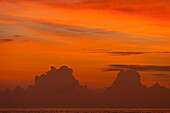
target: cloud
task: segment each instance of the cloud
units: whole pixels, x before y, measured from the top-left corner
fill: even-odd
[[[31,0],[39,3],[48,5],[54,7],[66,7],[78,9],[95,9],[99,10],[103,9],[104,10],[108,10],[122,12],[130,14],[143,15],[151,17],[163,18],[164,19],[169,19],[170,17],[168,14],[169,14],[169,1],[167,0],[130,0],[47,0]]]
[[[124,56],[135,55],[148,54],[170,54],[170,52],[166,51],[162,52],[141,52],[133,51],[129,52],[117,51],[119,52],[115,51],[114,51],[102,49],[91,50],[83,49],[89,51],[91,53],[104,53],[109,54],[113,56]]]
[[[38,2],[46,4],[55,4],[59,3],[66,4],[77,3],[81,2],[94,1],[99,1],[97,0],[30,0],[29,1]],[[21,1],[15,0],[0,0],[0,2],[11,2],[16,3],[22,1],[28,1],[28,0],[20,0]]]
[[[4,20],[8,21],[15,24],[8,25],[4,25],[0,27],[11,29],[17,27],[20,29],[20,26],[17,25],[20,24],[24,25],[25,26],[21,26],[23,29],[27,27],[42,32],[47,32],[52,33],[56,35],[63,36],[80,37],[88,36],[92,39],[97,39],[93,37],[108,37],[113,38],[111,37],[120,38],[129,38],[130,35],[132,35],[127,33],[116,31],[107,31],[106,29],[98,28],[94,28],[82,26],[74,25],[64,24],[49,22],[38,20],[31,19],[26,17],[19,16],[15,16],[4,14],[0,14],[1,19]],[[8,28],[9,27],[11,28]]]
[[[159,74],[153,74],[151,75],[159,76],[170,77],[170,75],[166,74],[162,74],[158,73]]]
[[[109,65],[111,67],[109,68],[104,70],[107,71],[116,71],[124,69],[132,69],[138,71],[170,71],[170,66],[162,66],[148,65],[121,65],[113,64]]]
[[[154,75],[163,76],[167,74],[151,74]]]
[[[107,30],[107,28],[98,28],[88,27],[76,25],[63,24],[40,20],[36,19],[32,19],[28,17],[18,16],[13,16],[5,14],[0,14],[0,16],[3,20],[7,20],[11,22],[11,23],[15,23],[17,24],[4,25],[0,27],[2,28],[11,29],[11,31],[9,32],[18,31],[19,34],[20,32],[20,28],[25,29],[29,28],[33,30],[34,31],[38,31],[40,34],[40,32],[49,33],[53,35],[59,36],[63,36],[75,38],[86,38],[94,40],[99,39],[114,38],[122,38],[125,42],[125,40],[131,43],[145,43],[149,44],[153,43],[154,44],[158,43],[158,44],[162,43],[162,41],[158,41],[154,39],[158,39],[163,37],[157,37],[142,35],[137,35],[130,33],[122,31],[116,30]],[[19,26],[19,24],[23,25],[24,26]],[[31,33],[27,34],[30,35]],[[28,30],[24,30],[26,31]],[[25,32],[27,33],[29,32]]]
[[[112,55],[118,55],[122,56],[133,55],[144,54],[151,53],[153,52],[106,52]]]
[[[11,35],[9,32],[9,36],[6,36],[2,35],[2,37],[0,33],[0,43],[8,42],[17,41],[28,41],[28,38],[25,37],[21,35],[15,34],[17,35]],[[8,35],[8,32],[7,33]]]
[[[86,85],[80,85],[79,81],[73,76],[73,70],[66,66],[62,66],[58,69],[51,65],[51,70],[47,71],[46,73],[39,76],[35,76],[35,84],[31,85],[24,89],[19,86],[15,87],[13,91],[8,88],[7,87],[4,91],[0,92],[0,100],[1,98],[0,107],[3,108],[17,108],[15,107],[24,108],[34,108],[38,107],[45,108],[49,108],[53,107],[64,108],[68,107],[73,108],[105,108],[109,108],[113,106],[113,107],[118,106],[121,108],[140,107],[155,108],[160,107],[165,108],[169,108],[170,104],[170,94],[169,89],[159,84],[158,82],[150,87],[148,87],[141,83],[141,78],[140,80],[141,75],[137,72],[132,70],[122,71],[118,73],[115,81],[108,87],[106,87],[104,93],[97,93],[92,91],[88,89]],[[146,100],[149,98],[151,102],[148,103]],[[85,111],[84,109],[82,112],[89,112],[89,110]],[[74,112],[79,112],[80,109],[77,111],[74,110]],[[68,112],[73,112],[73,110],[67,111]],[[154,104],[156,100],[158,104]],[[98,112],[95,109],[94,112]],[[113,110],[109,112],[114,112]]]
[[[24,37],[20,35],[12,35],[17,38],[18,37],[19,38],[20,37]]]
[[[72,25],[64,24],[54,23],[46,22],[36,21],[32,21],[34,26],[29,26],[36,30],[38,30],[46,32],[53,33],[57,35],[66,36],[77,37],[75,36],[81,37],[86,36],[90,36],[92,37],[89,38],[93,39],[97,39],[93,37],[91,36],[93,36],[102,37],[108,37],[113,38],[111,37],[120,38],[128,38],[130,34],[116,31],[107,31],[104,29],[92,28],[81,26]]]
[[[122,12],[130,14],[142,15],[151,17],[155,17],[164,19],[168,20],[170,18],[169,13],[169,0],[2,0],[0,1],[5,2],[10,3],[8,2],[15,3],[26,2],[28,5],[28,2],[32,2],[30,3],[36,2],[36,3],[48,5],[48,6],[57,8],[59,7],[63,7],[77,9],[86,9],[109,10],[118,12]]]
[[[0,39],[0,43],[8,42],[15,41],[13,39]]]
[[[110,31],[103,28],[96,28],[81,26],[75,25],[63,24],[50,22],[40,21],[30,21],[31,24],[30,24],[27,26],[32,25],[33,26],[29,26],[35,30],[42,32],[46,32],[54,34],[60,36],[66,36],[76,38],[76,37],[81,38],[79,37],[83,38],[85,37],[86,39],[89,38],[93,40],[100,39],[113,38],[120,38],[127,41],[127,40],[134,43],[138,43],[140,42],[152,44],[150,43],[161,43],[160,41],[156,41],[152,39],[159,38],[161,37],[156,37],[141,35],[135,35],[130,33],[126,33],[121,31],[116,31],[110,30]],[[136,52],[136,54],[140,54],[143,52]],[[136,38],[131,38],[131,37],[135,37]],[[134,51],[133,53],[130,54],[134,54]],[[123,55],[123,52],[122,53]]]
[[[108,53],[115,56],[115,55],[122,56],[134,55],[145,54],[158,53],[170,53],[170,52],[105,52]]]

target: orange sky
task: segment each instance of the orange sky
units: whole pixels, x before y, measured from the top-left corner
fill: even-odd
[[[81,84],[86,84],[89,88],[96,89],[103,88],[109,86],[115,79],[117,72],[110,71],[105,73],[103,70],[107,69],[109,64],[140,65],[170,66],[170,53],[162,53],[165,52],[170,52],[170,1],[166,0],[118,0],[68,0],[1,0],[0,3],[0,57],[1,61],[0,74],[0,88],[10,86],[8,87],[13,87],[16,85],[26,86],[34,81],[34,76],[41,74],[49,70],[50,66],[53,65],[58,68],[63,65],[67,65],[74,69],[74,76],[79,80]],[[142,76],[142,83],[149,86],[158,81],[162,85],[166,86],[170,88],[170,73],[165,71],[149,71],[145,72],[140,72]],[[140,54],[127,54],[127,55],[116,53],[117,52],[147,52]],[[157,76],[152,74],[163,74],[167,76]]]

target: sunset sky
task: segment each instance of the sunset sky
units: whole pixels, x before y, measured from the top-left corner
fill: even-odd
[[[170,0],[0,0],[0,71],[0,89],[7,87],[13,88],[18,85],[24,87],[34,83],[34,79],[35,75],[39,75],[44,73],[49,70],[51,65],[54,65],[57,69],[64,64],[73,69],[73,75],[79,80],[81,84],[86,85],[91,89],[95,90],[104,89],[104,87],[110,86],[115,79],[118,72],[117,68],[122,68],[122,65],[127,67],[133,65],[136,67],[146,67],[147,64],[152,68],[138,70],[141,75],[141,79],[143,84],[150,86],[156,82],[158,82],[162,85],[170,88],[170,61]]]

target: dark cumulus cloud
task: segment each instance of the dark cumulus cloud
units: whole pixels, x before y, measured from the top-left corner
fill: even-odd
[[[104,70],[106,71],[115,71],[127,69],[130,69],[138,71],[170,71],[170,66],[162,66],[148,65],[122,65],[113,64],[109,65],[110,68]]]
[[[100,93],[94,92],[88,89],[87,86],[80,85],[79,81],[73,76],[73,70],[64,65],[58,69],[51,65],[51,70],[50,70],[43,74],[39,76],[35,76],[35,84],[24,89],[19,86],[12,90],[8,88],[0,93],[0,108],[38,108],[36,107],[43,108],[80,108],[78,111],[71,111],[74,112],[80,112],[81,108],[116,108],[116,107],[123,108],[170,108],[170,89],[163,86],[157,82],[150,87],[148,87],[141,83],[141,75],[137,71],[133,70],[123,70],[118,73],[116,79],[112,83],[112,84],[105,88],[104,92]],[[93,112],[88,110],[87,112]],[[57,110],[53,112],[58,112]],[[147,101],[149,98],[149,102]],[[81,112],[85,112],[84,110]],[[65,112],[67,111],[62,111]]]

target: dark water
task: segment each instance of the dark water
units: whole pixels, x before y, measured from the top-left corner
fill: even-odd
[[[170,113],[170,108],[3,108],[1,109],[0,107],[0,113]]]

